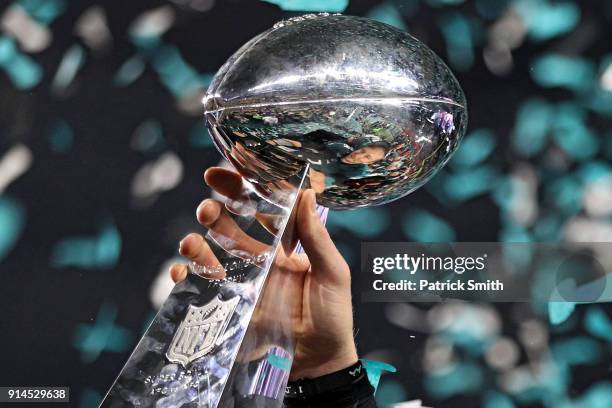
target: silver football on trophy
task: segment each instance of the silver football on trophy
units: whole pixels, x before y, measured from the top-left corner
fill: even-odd
[[[410,193],[425,183],[447,162],[457,147],[465,131],[467,121],[466,100],[459,84],[447,66],[426,46],[408,34],[391,26],[365,18],[324,14],[300,16],[283,21],[252,39],[231,56],[215,76],[204,99],[206,121],[216,145],[223,155],[264,195],[282,187],[282,181],[310,163],[309,184],[317,192],[318,203],[333,209],[345,209],[386,203]]]

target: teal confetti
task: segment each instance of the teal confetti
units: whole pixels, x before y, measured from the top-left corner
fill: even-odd
[[[560,301],[556,302],[548,302],[548,314],[550,323],[554,325],[558,325],[562,323],[568,319],[575,310],[575,303],[571,302],[563,302]]]
[[[134,56],[125,61],[117,71],[113,79],[113,84],[119,87],[123,87],[127,86],[131,84],[135,81],[141,76],[145,69],[145,62],[138,56]]]
[[[94,390],[89,388],[85,388],[81,393],[79,399],[79,408],[88,408],[92,407],[99,406],[102,400],[102,396]]]
[[[502,245],[503,261],[507,268],[517,274],[523,273],[532,263],[535,250],[531,245],[511,245],[514,243],[522,243],[527,244],[532,241],[530,234],[523,228],[519,226],[514,225],[510,226],[505,226],[502,230],[500,236],[500,242],[509,243]]]
[[[7,70],[16,87],[19,89],[24,90],[30,89],[39,84],[42,78],[43,74],[42,68],[30,58],[24,55],[18,54],[13,60]]]
[[[580,211],[582,207],[583,187],[577,178],[574,175],[570,174],[569,175],[556,178],[545,185],[545,193],[546,201],[563,212],[567,215],[573,215]]]
[[[588,310],[585,316],[584,326],[587,331],[594,336],[612,343],[612,321],[606,314],[602,308],[598,306],[591,306]]]
[[[72,129],[66,121],[62,119],[57,119],[49,126],[48,137],[49,142],[51,150],[56,153],[65,153],[69,151],[72,146],[74,137]]]
[[[480,356],[486,350],[493,339],[494,331],[486,325],[485,321],[481,318],[482,314],[477,307],[466,307],[456,313],[449,325],[443,329],[441,333],[443,338],[451,342],[474,357]]]
[[[148,35],[146,36],[142,35],[138,35],[130,33],[130,39],[132,43],[146,53],[154,51],[161,43],[161,38],[156,35]]]
[[[586,96],[582,98],[582,102],[584,106],[596,113],[600,115],[608,118],[612,116],[612,91],[598,88],[589,92]]]
[[[372,238],[384,232],[390,224],[389,215],[386,211],[380,208],[371,207],[373,208],[361,208],[353,211],[335,212],[330,212],[327,223],[328,228],[332,234],[339,229],[344,229],[350,231],[358,237],[363,239]],[[371,221],[376,219],[376,223]]]
[[[416,241],[423,242],[452,242],[456,240],[456,235],[454,230],[447,222],[423,209],[412,209],[405,217],[402,224],[403,231],[405,236]]]
[[[536,222],[533,230],[534,234],[535,240],[539,242],[554,242],[559,240],[561,233],[561,222],[559,218],[556,214],[548,214],[548,215],[540,217]]]
[[[77,324],[72,342],[73,346],[81,352],[81,358],[84,363],[91,363],[97,360],[100,354],[105,351],[116,352],[124,352],[130,347],[133,337],[129,331],[114,324],[118,312],[116,306],[105,302],[100,308],[94,324]]]
[[[608,53],[604,55],[603,55],[600,60],[598,74],[603,77],[609,69],[612,69],[612,53]],[[604,88],[610,90],[610,86]],[[602,81],[602,86],[603,84],[606,81]]]
[[[390,3],[384,3],[378,6],[377,6],[372,9],[367,13],[367,17],[388,24],[405,31],[408,29],[404,21],[402,16],[394,4]]]
[[[0,65],[5,71],[12,81],[16,88],[23,90],[31,89],[41,81],[43,73],[41,67],[29,57],[18,52],[14,40],[6,36],[0,36]]]
[[[532,236],[526,229],[519,225],[517,225],[508,221],[508,217],[502,220],[505,224],[500,232],[499,237],[500,242],[532,242],[533,240]]]
[[[471,26],[471,22],[462,14],[455,12],[443,14],[438,24],[445,38],[447,55],[450,63],[454,68],[460,71],[465,71],[471,67],[474,63],[473,40],[473,36]]]
[[[459,5],[465,2],[465,0],[427,0],[427,3],[434,7],[438,7],[449,6]]]
[[[100,268],[105,269],[113,268],[116,264],[119,258],[121,250],[121,237],[116,227],[110,223],[102,227],[98,235],[93,237],[81,237],[65,238],[55,245],[52,252],[50,263],[53,268],[78,267],[88,269]]]
[[[559,270],[559,260],[555,258],[543,257],[545,258],[533,260],[533,254],[530,254],[530,264],[534,261],[535,273],[530,289],[531,295],[531,299],[542,314],[548,316],[548,320],[552,322],[554,319],[556,325],[562,323],[565,318],[563,305],[559,308],[555,303],[564,303],[564,301],[557,302],[559,299],[564,300],[556,289],[557,287],[557,274]],[[515,259],[519,260],[522,259],[515,254]]]
[[[601,161],[596,160],[592,160],[582,164],[577,170],[575,174],[584,184],[591,183],[598,181],[598,180],[612,176],[612,167],[609,163]]]
[[[4,195],[5,196],[0,196],[0,224],[3,228],[0,228],[0,261],[2,261],[11,251],[16,245],[23,232],[26,222],[26,211],[22,205],[17,201]]]
[[[195,125],[193,126],[189,134],[189,142],[191,146],[198,148],[207,148],[213,146],[213,142],[211,137],[206,126],[202,122],[204,121],[200,121]]]
[[[535,41],[544,41],[568,32],[576,26],[580,19],[580,11],[577,5],[570,1],[552,3],[545,0],[519,0],[514,2],[514,6],[524,21],[529,31],[529,37]]]
[[[286,11],[302,11],[325,12],[343,12],[346,8],[348,6],[349,0],[262,0],[275,5]]]
[[[406,2],[404,1],[400,2],[396,1],[392,1],[392,3],[403,17],[407,18],[411,17],[415,15],[419,9],[419,1],[414,1]]]
[[[612,383],[609,381],[602,381],[593,385],[579,398],[574,401],[559,404],[558,408],[608,408],[612,406]]]
[[[378,407],[388,407],[392,404],[401,402],[407,400],[407,393],[404,386],[397,381],[391,379],[387,379],[382,382],[379,387],[377,391],[375,396]]]
[[[510,0],[499,0],[495,1],[487,0],[476,0],[475,5],[476,9],[481,16],[487,19],[494,19],[500,16],[506,9],[507,5]]]
[[[441,203],[445,205],[449,205],[453,204],[450,199],[446,194],[445,189],[445,181],[450,174],[451,173],[444,168],[442,168],[425,184],[424,188],[430,193]]]
[[[196,91],[204,89],[206,80],[209,79],[205,76],[201,77],[195,69],[185,61],[178,49],[174,46],[161,44],[154,53],[151,62],[154,68],[158,74],[163,84],[177,97],[185,96]]]
[[[442,399],[464,394],[473,394],[479,392],[483,383],[483,374],[481,368],[472,363],[463,362],[455,364],[439,372],[429,373],[424,380],[424,386],[432,396]]]
[[[486,160],[493,151],[496,145],[496,139],[494,133],[488,129],[478,129],[471,132],[463,139],[459,148],[452,158],[449,164],[455,168],[471,167],[479,164]]]
[[[546,407],[556,407],[557,402],[566,395],[570,380],[568,367],[562,364],[556,365],[549,364],[543,366],[534,374],[522,374],[526,377],[517,381],[524,381],[527,388],[513,395],[517,401],[522,402],[521,406],[539,401]]]
[[[19,4],[27,11],[27,13],[40,22],[47,25],[51,23],[59,16],[64,13],[67,7],[67,2],[64,0],[19,0]]]
[[[510,397],[506,395],[500,393],[493,390],[486,391],[484,395],[483,408],[515,408],[515,405]]]
[[[516,122],[511,141],[513,149],[522,156],[529,157],[533,156],[539,153],[545,145],[550,126],[553,116],[553,110],[551,106],[544,101],[538,98],[533,98],[527,100],[521,104],[517,112]]]
[[[493,187],[496,185],[498,173],[494,167],[488,165],[484,165],[479,167],[464,170],[449,174],[444,180],[444,187],[447,197],[454,202],[462,202],[488,192]]]
[[[497,186],[493,189],[492,193],[493,199],[498,206],[504,211],[506,211],[510,209],[515,198],[516,191],[520,188],[516,185],[521,182],[511,175],[504,175],[499,181]],[[506,219],[501,221],[507,221]]]
[[[578,106],[572,103],[567,103],[559,106],[554,117],[553,126],[553,135],[556,142],[563,150],[569,156],[576,160],[584,160],[593,157],[599,151],[599,138],[586,126],[585,119],[585,112]]]
[[[284,357],[278,356],[271,353],[268,353],[267,358],[268,362],[274,367],[275,367],[284,371],[289,371],[291,368],[292,363],[291,359]]]
[[[378,388],[379,382],[383,372],[395,373],[398,370],[390,364],[384,362],[372,360],[362,359],[359,361],[361,361],[365,368],[368,378],[368,380],[376,392]]]
[[[17,54],[17,48],[15,42],[11,37],[5,36],[0,36],[0,66],[6,67],[10,62]]]
[[[555,362],[558,363],[572,365],[590,365],[598,363],[603,356],[603,351],[597,341],[589,337],[583,336],[577,336],[569,339],[565,339],[554,342],[551,346],[551,351]]]
[[[533,80],[541,86],[546,88],[561,87],[576,91],[584,90],[592,86],[595,75],[593,63],[583,58],[550,53],[538,57],[535,61],[531,73]]]

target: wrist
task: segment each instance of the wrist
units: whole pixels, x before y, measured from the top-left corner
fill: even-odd
[[[358,361],[357,351],[353,342],[351,342],[350,346],[318,363],[313,363],[304,365],[298,364],[293,366],[291,370],[290,377],[290,381],[303,378],[317,378],[346,368],[354,364]]]
[[[374,390],[369,381],[364,367],[360,361],[342,369],[316,378],[302,378],[288,383],[285,392],[285,397],[284,402],[287,407],[299,406],[326,407],[328,408],[340,406],[346,406],[349,400],[355,402],[360,401],[364,401],[373,397]],[[302,402],[298,404],[293,404],[298,401]]]

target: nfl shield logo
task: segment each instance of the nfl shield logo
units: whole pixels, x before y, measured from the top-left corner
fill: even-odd
[[[226,329],[230,319],[239,301],[238,296],[226,301],[220,300],[216,295],[215,298],[205,305],[198,307],[189,305],[186,315],[177,330],[166,354],[169,361],[183,365],[185,367],[190,363],[197,359],[206,355],[214,348],[218,339]]]

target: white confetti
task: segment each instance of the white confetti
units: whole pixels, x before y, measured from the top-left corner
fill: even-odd
[[[5,32],[15,37],[22,49],[27,52],[39,52],[47,48],[51,41],[52,37],[51,31],[45,26],[32,19],[24,9],[16,4],[7,8],[2,17],[0,25]]]
[[[8,150],[0,160],[0,194],[16,179],[27,171],[32,162],[32,154],[28,147],[22,144],[18,144]]]

